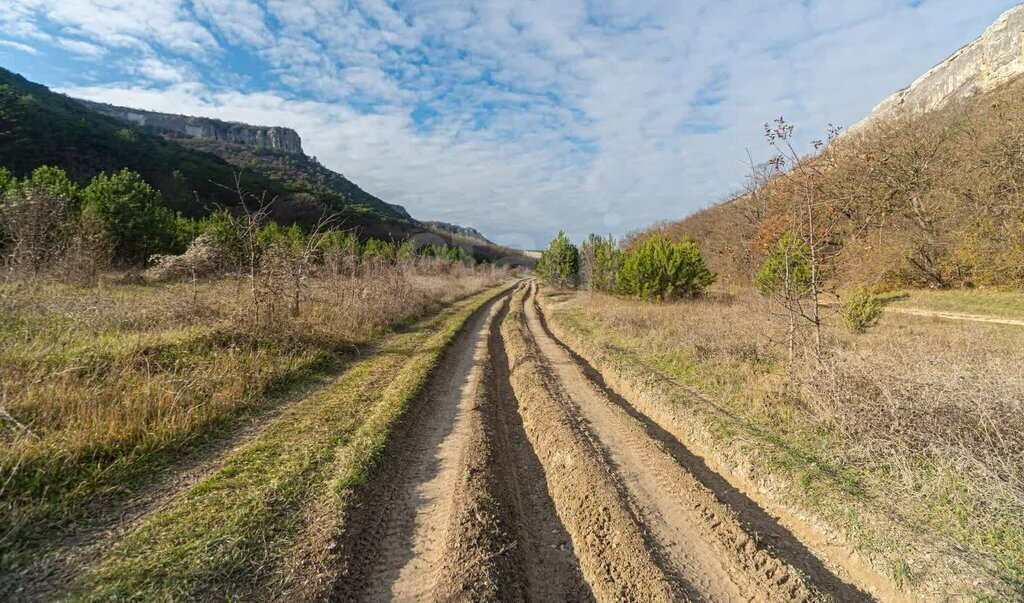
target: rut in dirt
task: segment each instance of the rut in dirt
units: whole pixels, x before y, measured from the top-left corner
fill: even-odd
[[[605,386],[594,370],[550,333],[538,303],[535,282],[503,294],[475,312],[443,356],[423,394],[414,401],[392,435],[382,457],[348,511],[338,541],[338,567],[332,597],[341,600],[535,600],[558,601],[611,600],[802,601],[823,593],[841,602],[871,599],[833,574],[764,511],[732,489],[655,422]]]
[[[864,601],[872,598],[834,575],[797,540],[754,503],[735,490],[722,487],[727,482],[702,465],[681,444],[593,377],[593,371],[549,332],[536,299],[536,287],[531,287],[530,295],[523,301],[526,327],[558,398],[578,423],[578,429],[592,437],[607,460],[609,469],[646,533],[664,572],[679,577],[689,597],[712,600],[797,600],[811,597],[810,589],[842,601]],[[766,534],[771,547],[764,548]]]
[[[485,305],[472,317],[446,353],[423,395],[414,403],[393,434],[384,455],[345,521],[339,545],[341,570],[333,595],[342,600],[434,600],[459,598],[477,600],[590,600],[589,590],[580,573],[572,545],[547,494],[544,475],[523,434],[511,389],[497,325],[504,319],[510,297],[509,293]]]
[[[734,513],[746,533],[755,535],[758,542],[769,549],[777,557],[805,576],[814,586],[815,590],[837,601],[869,601],[874,598],[856,586],[842,579],[819,558],[790,530],[784,526],[757,503],[708,466],[703,459],[686,448],[676,437],[654,420],[638,410],[623,396],[607,385],[601,373],[554,334],[548,326],[544,313],[537,307],[539,325],[544,334],[560,346],[589,381],[625,413],[641,425],[649,437],[655,441],[698,481]]]

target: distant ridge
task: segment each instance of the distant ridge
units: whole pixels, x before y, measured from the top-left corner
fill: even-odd
[[[423,223],[435,229],[482,241],[486,243],[493,244],[493,242],[486,238],[481,232],[474,228],[461,226],[439,221],[427,221]]]
[[[423,229],[403,208],[386,203],[302,153],[298,134],[286,128],[269,128],[123,109],[118,117],[109,115],[118,108],[104,105],[104,111],[30,81],[0,67],[0,165],[21,177],[44,165],[60,167],[75,181],[85,182],[101,172],[110,172],[126,168],[138,173],[162,193],[166,206],[189,217],[200,217],[216,207],[234,207],[239,195],[231,190],[239,173],[243,189],[276,199],[273,218],[284,224],[314,222],[326,211],[339,213],[349,227],[378,238],[402,238]]]
[[[173,138],[191,138],[220,141],[288,152],[302,153],[301,138],[294,129],[276,126],[258,126],[209,118],[178,115],[117,106],[99,102],[77,99],[88,108],[111,117],[127,124],[142,127],[159,134]]]

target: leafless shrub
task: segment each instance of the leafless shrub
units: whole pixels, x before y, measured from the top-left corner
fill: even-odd
[[[4,261],[8,269],[7,279],[44,278],[81,286],[92,286],[98,283],[100,273],[111,265],[112,246],[101,222],[92,214],[79,214],[71,209],[69,200],[59,194],[41,189],[26,188],[12,191],[0,208],[0,229],[7,237]]]
[[[51,267],[56,260],[63,255],[69,242],[72,228],[71,215],[68,199],[61,195],[32,188],[12,190],[0,206],[0,230],[7,236],[6,263],[12,271],[30,275],[39,274]]]
[[[848,461],[860,466],[882,468],[901,476],[905,496],[916,497],[937,486],[934,481],[920,481],[920,471],[910,465],[925,458],[938,471],[951,470],[966,480],[968,491],[961,493],[965,504],[983,505],[997,500],[1013,504],[1018,512],[1024,512],[1024,369],[1020,359],[991,346],[992,333],[977,328],[963,331],[955,341],[940,333],[925,333],[910,345],[904,338],[876,338],[870,345],[838,348],[811,373],[806,371],[801,376],[802,399],[809,404],[812,419],[840,436],[843,442],[841,453]]]
[[[182,281],[208,277],[217,273],[226,262],[210,237],[206,235],[201,235],[194,240],[182,255],[159,255],[151,258],[151,267],[145,271],[144,276],[149,279],[156,281]]]
[[[109,237],[99,219],[91,214],[82,214],[71,230],[71,236],[66,249],[55,265],[55,273],[60,281],[81,286],[94,286],[98,284],[101,273],[110,267],[113,259],[113,247]]]

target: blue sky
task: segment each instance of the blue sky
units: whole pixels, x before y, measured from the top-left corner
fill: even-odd
[[[405,205],[414,216],[474,226],[501,243],[530,248],[541,247],[561,228],[578,240],[590,232],[622,234],[663,219],[677,219],[729,196],[743,182],[749,151],[756,161],[768,157],[762,124],[784,114],[805,143],[822,136],[828,124],[851,125],[867,114],[873,106],[976,37],[1015,1],[999,0],[693,0],[0,0],[0,64],[30,79],[79,97],[150,109],[296,128],[307,152],[385,200]]]

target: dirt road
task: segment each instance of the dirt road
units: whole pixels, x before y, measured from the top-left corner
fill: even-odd
[[[924,317],[941,318],[939,319],[973,322],[1019,326],[1024,326],[1024,320],[996,316],[971,314],[949,311],[941,311],[915,307],[893,306],[891,305],[886,307],[885,311],[895,313]]]
[[[784,601],[817,599],[870,600],[869,596],[831,571],[754,503],[721,486],[726,480],[713,475],[658,425],[605,387],[584,362],[550,334],[536,300],[536,284],[527,282],[481,309],[453,344],[426,392],[404,418],[354,508],[345,519],[340,543],[341,568],[333,596],[346,600],[632,600]]]

